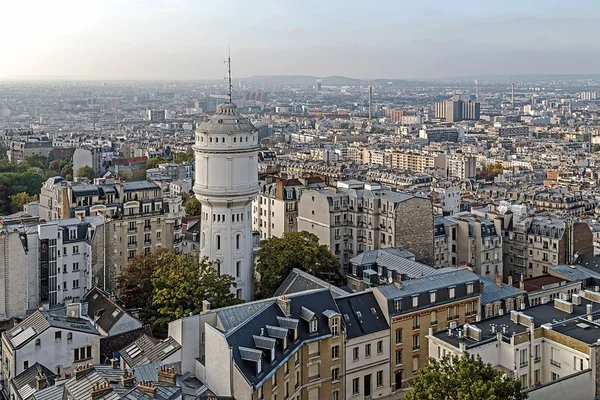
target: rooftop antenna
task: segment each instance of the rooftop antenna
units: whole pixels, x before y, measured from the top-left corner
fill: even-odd
[[[232,104],[232,88],[231,69],[231,61],[230,52],[230,48],[229,46],[228,53],[228,57],[226,61],[226,62],[228,66],[228,94],[229,104]]]

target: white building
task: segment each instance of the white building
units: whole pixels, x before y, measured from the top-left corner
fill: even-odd
[[[76,365],[83,363],[98,363],[100,358],[99,338],[100,334],[87,319],[81,318],[81,304],[74,303],[67,306],[67,317],[46,312],[36,311],[11,330],[2,333],[2,378],[6,387],[9,380],[24,371],[37,362],[45,366],[57,374],[71,373]]]
[[[197,128],[195,146],[196,177],[193,189],[202,206],[202,225],[200,248],[200,256],[213,261],[219,261],[218,267],[220,274],[228,274],[236,278],[237,284],[236,294],[240,299],[249,300],[253,299],[253,281],[254,277],[252,227],[252,202],[258,193],[258,151],[260,147],[258,140],[258,132],[249,120],[237,114],[235,105],[231,103],[219,105],[216,113]]]

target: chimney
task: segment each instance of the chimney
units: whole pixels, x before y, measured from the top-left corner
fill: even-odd
[[[171,385],[176,385],[176,378],[177,374],[175,370],[175,368],[169,368],[165,366],[161,366],[158,372],[158,383],[162,384]]]
[[[525,290],[524,282],[523,279],[524,279],[522,274],[521,273],[521,278],[519,282],[519,287],[521,290]]]
[[[38,374],[36,377],[36,390],[39,390],[37,391],[44,389],[46,386],[47,380],[46,382],[47,377],[43,374],[42,373],[38,373]]]
[[[90,372],[94,370],[94,368],[92,364],[85,364],[79,366],[75,368],[74,373],[75,381],[80,380],[78,379],[82,378]]]
[[[479,284],[480,286],[480,293],[483,293],[484,291],[484,282],[482,281],[481,280]]]
[[[512,275],[509,275],[508,278],[508,284],[509,286],[513,286],[513,279]]]
[[[122,386],[127,387],[133,387],[135,382],[135,378],[133,372],[129,372],[125,371],[124,372],[121,376],[121,382]]]
[[[592,311],[593,313],[593,308],[592,304],[587,304],[586,307],[587,320],[591,321],[593,320]]]
[[[210,302],[207,300],[203,300],[202,303],[202,312],[205,312],[210,310]]]
[[[113,369],[119,369],[120,363],[119,364],[119,359],[115,358],[113,358],[110,360],[111,366]]]
[[[496,283],[496,284],[498,287],[502,287],[503,284],[501,275],[499,274],[497,274],[495,279]]]
[[[137,385],[137,389],[141,391],[147,395],[151,397],[155,397],[157,390],[156,386],[151,382],[149,381],[142,381]]]
[[[94,400],[102,397],[113,390],[112,386],[107,382],[102,383],[98,382],[91,388],[90,393],[91,399]]]
[[[290,318],[291,314],[291,300],[286,296],[282,296],[277,299],[277,302],[285,316]]]

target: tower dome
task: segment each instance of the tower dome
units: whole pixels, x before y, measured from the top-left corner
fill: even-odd
[[[195,133],[195,143],[193,147],[196,167],[195,176],[194,193],[202,205],[202,213],[200,247],[200,256],[219,263],[217,267],[220,273],[232,275],[237,281],[236,295],[243,300],[251,300],[253,296],[254,268],[253,270],[251,207],[252,201],[258,193],[258,151],[260,147],[257,130],[248,119],[238,114],[236,106],[232,103],[220,104],[215,114],[198,126]]]

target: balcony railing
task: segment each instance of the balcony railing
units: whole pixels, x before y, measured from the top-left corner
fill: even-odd
[[[320,352],[317,352],[313,353],[309,353],[308,358],[310,359],[320,357]]]
[[[520,368],[523,368],[528,366],[528,361],[521,361],[520,364]]]
[[[151,231],[151,226],[149,225],[145,225],[144,227],[144,231]]]
[[[137,232],[137,227],[128,227],[128,232]]]
[[[559,368],[561,367],[561,363],[557,361],[551,359],[550,362],[550,364],[554,366]]]
[[[129,242],[128,245],[129,248],[133,248],[137,247],[137,242]]]

